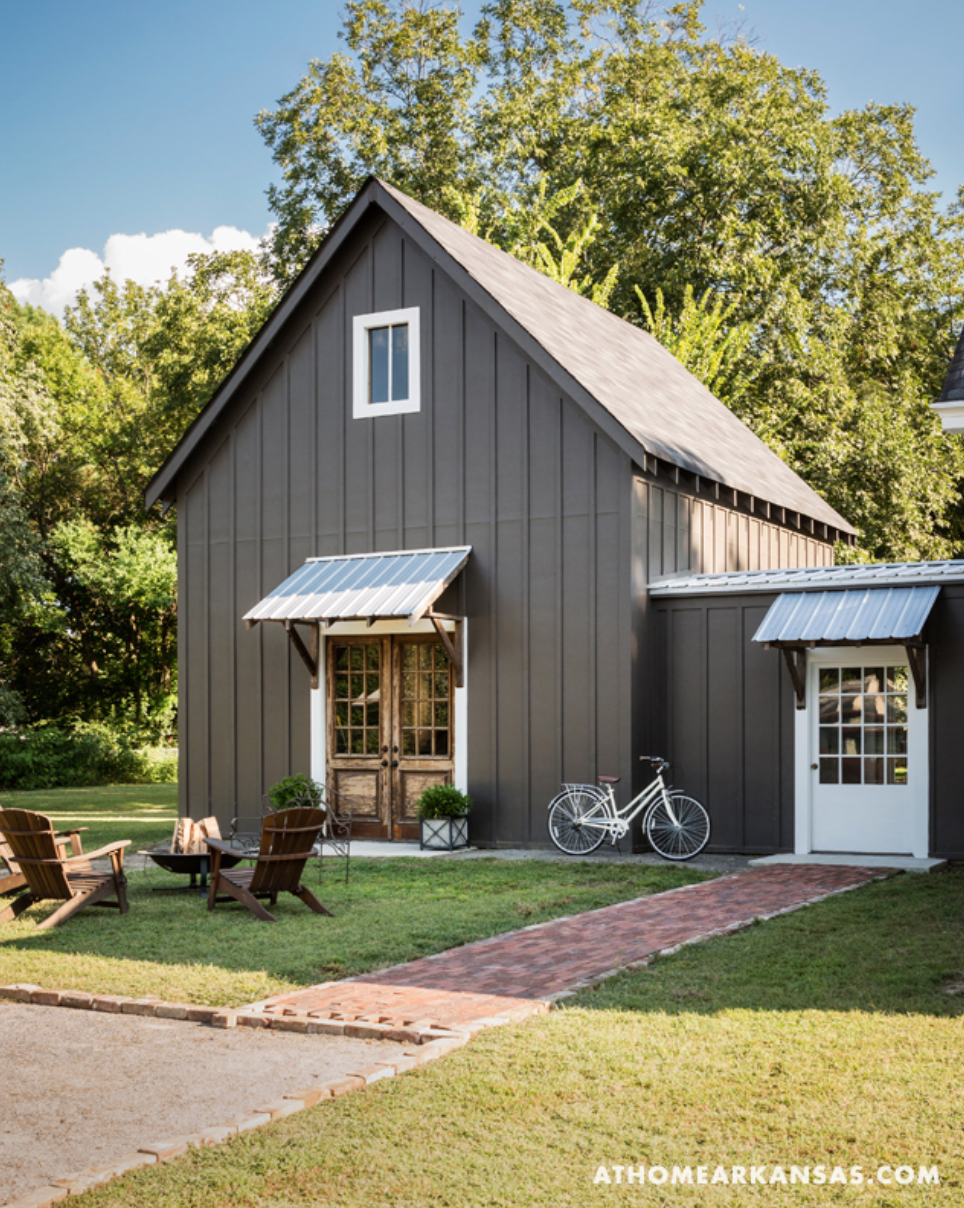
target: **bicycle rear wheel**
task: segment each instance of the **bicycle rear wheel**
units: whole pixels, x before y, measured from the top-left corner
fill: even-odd
[[[585,855],[597,850],[609,833],[606,823],[609,818],[606,794],[590,785],[574,785],[565,789],[553,799],[549,806],[548,827],[551,840],[558,849],[569,855]]]
[[[667,860],[682,861],[692,859],[704,849],[710,837],[710,820],[706,810],[697,800],[680,793],[671,793],[669,797],[669,808],[665,798],[657,802],[648,815],[646,823],[646,834],[651,845],[658,854]]]

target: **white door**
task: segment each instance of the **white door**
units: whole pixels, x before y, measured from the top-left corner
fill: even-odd
[[[927,855],[928,841],[926,711],[917,709],[913,682],[904,652],[898,647],[814,651],[809,654],[808,719],[810,762],[810,851],[819,852]]]

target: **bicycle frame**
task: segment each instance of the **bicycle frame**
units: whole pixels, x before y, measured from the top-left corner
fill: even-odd
[[[609,817],[601,819],[593,813],[593,823],[608,833],[612,844],[627,834],[633,821],[641,813],[647,813],[658,801],[663,800],[669,819],[675,824],[676,816],[672,806],[672,797],[664,781],[661,767],[654,780],[625,806],[621,809],[617,806],[612,784],[607,784],[605,788],[593,786],[575,785],[567,785],[563,787],[576,789],[590,787],[601,795],[599,802],[607,810]],[[642,825],[645,830],[645,817]]]

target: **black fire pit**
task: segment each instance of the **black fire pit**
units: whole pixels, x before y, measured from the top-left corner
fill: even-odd
[[[189,886],[153,887],[156,892],[179,892],[191,889],[206,892],[210,857],[208,853],[173,853],[169,845],[143,850],[138,853],[150,857],[155,864],[171,873],[190,876]],[[221,863],[223,868],[234,867],[244,856],[240,851],[235,857],[222,852]],[[200,876],[200,885],[195,879]]]

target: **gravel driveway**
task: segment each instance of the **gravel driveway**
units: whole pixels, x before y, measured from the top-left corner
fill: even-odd
[[[2,1082],[5,1095],[0,1100],[0,1206],[56,1179],[89,1167],[106,1165],[144,1145],[226,1123],[290,1092],[399,1057],[404,1046],[391,1042],[247,1029],[222,1030],[192,1023],[0,1001],[0,1034],[3,1038]]]

